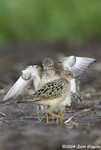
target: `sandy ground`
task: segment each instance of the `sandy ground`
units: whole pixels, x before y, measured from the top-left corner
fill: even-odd
[[[12,100],[6,103],[0,103],[0,150],[30,150],[34,149],[38,150],[49,149],[47,150],[69,149],[101,149],[101,84],[100,80],[101,76],[101,40],[97,39],[92,39],[94,40],[89,40],[85,42],[80,45],[74,47],[62,41],[51,43],[46,44],[33,42],[29,43],[15,43],[11,44],[6,47],[1,48],[0,59],[0,101],[2,101],[3,97],[18,78],[20,76],[22,68],[29,64],[40,64],[42,60],[46,57],[52,57],[57,63],[58,58],[62,55],[75,55],[80,56],[93,57],[97,59],[97,62],[91,66],[88,70],[81,78],[81,92],[84,98],[84,103],[76,103],[78,102],[73,100],[72,107],[66,109],[64,113],[64,122],[75,114],[76,114],[68,123],[59,124],[52,122],[50,124],[40,123],[38,120],[39,116],[36,115],[36,106],[31,104],[24,104],[16,103],[17,100],[25,98],[25,95]]]

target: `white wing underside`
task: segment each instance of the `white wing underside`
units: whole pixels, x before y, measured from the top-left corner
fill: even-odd
[[[64,70],[68,70],[72,72],[74,75],[75,76],[80,76],[92,63],[96,61],[96,60],[92,58],[80,57],[71,56],[66,58],[68,59],[64,61]]]
[[[17,97],[19,95],[23,94],[24,91],[30,87],[32,83],[33,83],[35,89],[37,89],[38,84],[40,81],[40,77],[37,76],[37,68],[36,70],[37,66],[37,65],[32,66],[32,65],[26,68],[26,69],[22,71],[22,74],[19,78],[11,88],[6,95],[3,100],[4,101],[6,101],[10,99],[10,98]],[[37,82],[34,83],[35,80]]]
[[[75,79],[73,79],[70,81],[71,85],[71,89],[70,87],[71,92],[77,93],[75,92],[77,92],[76,83]]]
[[[26,80],[23,79],[21,75],[20,77],[15,83],[12,87],[8,92],[4,98],[3,101],[5,101],[9,100],[9,99],[17,96],[21,94],[23,94],[24,91],[31,85],[32,81],[32,79]]]
[[[11,88],[6,95],[3,100],[4,101],[6,101],[10,99],[10,98],[17,97],[19,95],[23,94],[24,91],[28,88],[29,88],[29,87],[33,81],[32,78],[33,68],[34,67],[31,66],[27,67],[24,71],[23,69],[22,74],[19,78]]]

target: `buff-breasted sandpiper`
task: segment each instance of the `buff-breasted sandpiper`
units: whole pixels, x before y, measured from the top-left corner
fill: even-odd
[[[43,61],[42,66],[43,64],[43,71],[44,69],[42,76],[42,77],[39,84],[39,88],[45,84],[49,82],[53,81],[60,78],[60,77],[57,70],[55,69],[53,60],[50,58],[45,58]]]
[[[60,109],[60,104],[67,96],[71,95],[70,88],[70,82],[66,80],[67,79],[61,77],[60,79],[57,79],[53,81],[47,83],[42,86],[35,94],[30,97],[31,98],[25,101],[30,102],[32,102],[40,105],[47,106],[46,109],[45,113],[46,119],[47,124],[49,122],[48,117],[48,115],[51,115],[57,118],[61,118],[61,116],[59,115],[54,114],[50,111],[51,107],[56,107]]]
[[[41,81],[40,80],[39,88],[45,84],[52,81],[52,82],[57,79],[60,79],[62,77],[69,81],[71,83],[70,81],[74,79],[74,78],[73,74],[69,71],[62,70],[58,71],[54,68],[54,63],[52,59],[50,58],[45,58],[43,61],[43,68],[44,70]],[[60,106],[60,110],[63,110],[61,111],[65,110],[65,107],[66,105],[70,106],[71,104],[71,96],[69,95],[68,94],[65,100],[64,98],[64,102],[59,105]],[[51,106],[51,109],[50,109],[53,113],[53,111],[57,112],[58,111],[58,107],[54,106]],[[76,92],[75,95],[77,94]]]
[[[83,72],[84,73],[90,65],[96,61],[97,60],[93,58],[83,57],[69,56],[70,57],[65,57],[60,60],[59,65],[61,71],[71,71],[73,74],[74,78],[70,81],[71,83],[71,91],[74,93],[78,93],[79,97],[81,97],[81,101],[82,100],[82,96],[81,94],[79,84],[80,86],[80,78]]]
[[[42,63],[43,69],[43,71],[41,79],[39,83],[38,88],[39,90],[44,84],[45,86],[45,84],[60,78],[60,77],[56,69],[55,69],[53,60],[50,58],[45,58]],[[37,111],[42,112],[43,112],[44,108],[44,106],[39,106],[39,110]]]

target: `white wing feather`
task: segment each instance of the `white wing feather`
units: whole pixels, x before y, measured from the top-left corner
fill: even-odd
[[[68,70],[72,72],[74,75],[75,76],[80,76],[92,63],[96,61],[95,59],[91,58],[83,57],[79,57],[71,56],[66,59],[68,60],[65,59],[63,63],[64,63],[64,70]],[[71,62],[73,63],[70,63]]]
[[[75,93],[77,92],[76,82],[75,79],[72,79],[70,82],[71,86],[70,90]]]
[[[37,69],[36,71],[37,66],[35,64],[34,66],[30,66],[26,68],[26,69],[22,71],[22,76],[20,76],[20,77],[11,88],[6,95],[3,100],[4,101],[10,100],[9,99],[19,95],[23,93],[31,84],[33,82],[35,88],[37,88],[38,85],[40,81],[40,76],[38,79],[37,73]],[[35,82],[34,80],[35,78]],[[37,78],[37,82],[36,80]]]
[[[26,89],[30,86],[32,82],[31,75],[32,71],[31,73],[32,69],[32,66],[27,67],[25,70],[22,71],[22,76],[19,77],[19,78],[11,88],[6,95],[3,100],[4,101],[10,100],[9,99],[19,95],[23,93],[25,89]]]
[[[9,99],[19,95],[23,93],[25,89],[27,89],[31,84],[32,80],[31,79],[27,80],[24,80],[20,75],[20,77],[11,88],[6,95],[3,100],[4,101],[10,100]]]

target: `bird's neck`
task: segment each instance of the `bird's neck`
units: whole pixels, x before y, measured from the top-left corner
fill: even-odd
[[[40,76],[38,75],[37,74],[34,78],[33,82],[35,90],[36,92],[38,90],[38,86],[40,81]]]
[[[45,74],[48,76],[54,76],[56,73],[55,69],[48,69],[50,70],[46,70]]]

